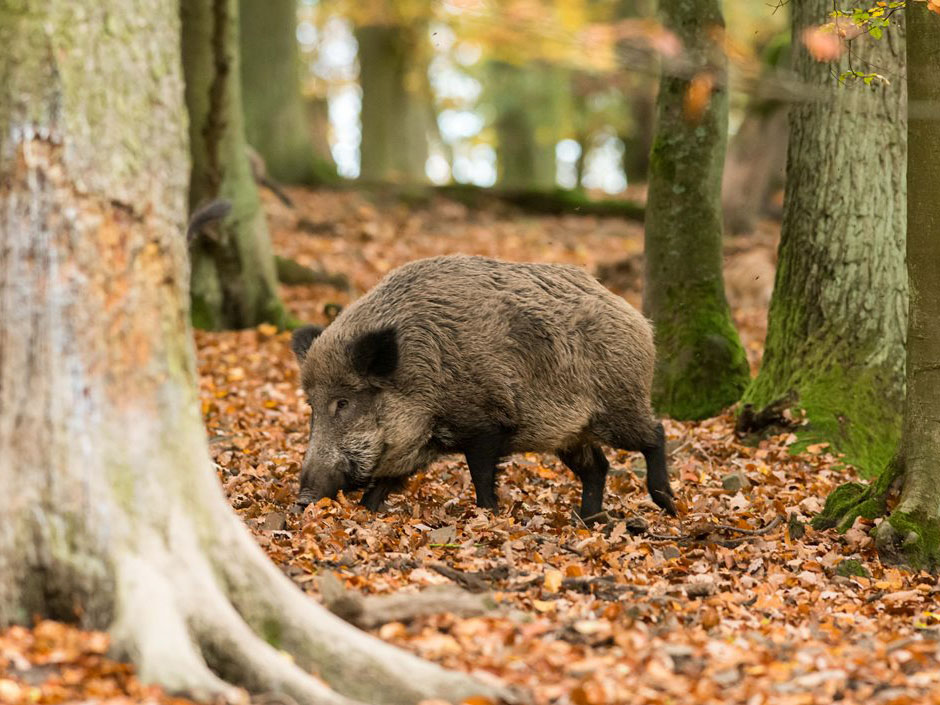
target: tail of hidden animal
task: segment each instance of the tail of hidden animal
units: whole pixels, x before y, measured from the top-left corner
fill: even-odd
[[[216,199],[205,204],[197,208],[191,216],[186,232],[187,244],[191,244],[194,239],[207,224],[225,217],[232,210],[232,205],[230,201],[223,199]]]

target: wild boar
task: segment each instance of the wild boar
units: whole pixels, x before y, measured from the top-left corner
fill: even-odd
[[[673,493],[668,480],[663,427],[651,413],[650,394],[655,352],[651,326],[641,314],[577,266],[514,263],[456,254],[411,262],[387,274],[374,289],[343,311],[327,329],[310,326],[296,330],[291,345],[300,363],[303,388],[312,410],[310,441],[302,465],[299,502],[302,506],[342,490],[365,488],[361,503],[374,511],[403,480],[442,455],[461,452],[466,457],[479,506],[496,509],[495,479],[498,462],[510,453],[552,451],[582,480],[581,516],[590,517],[601,512],[608,462],[599,444],[644,453],[648,491],[657,505],[674,515]]]

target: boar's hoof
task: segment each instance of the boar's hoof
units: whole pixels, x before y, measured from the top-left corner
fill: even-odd
[[[314,502],[314,497],[313,492],[304,490],[299,495],[295,503],[302,509],[306,508],[310,504]]]
[[[677,512],[672,494],[662,490],[654,489],[650,493],[653,500],[658,506],[671,516],[677,516]]]

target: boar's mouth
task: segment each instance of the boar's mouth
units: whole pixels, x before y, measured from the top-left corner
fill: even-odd
[[[325,497],[335,499],[339,490],[348,491],[366,488],[370,483],[370,478],[365,476],[354,461],[347,459],[347,468],[343,471],[331,471],[318,473],[312,482],[302,485],[296,502],[300,507],[304,507]]]

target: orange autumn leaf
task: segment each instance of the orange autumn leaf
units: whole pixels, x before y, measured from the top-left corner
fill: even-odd
[[[688,122],[695,123],[700,121],[709,103],[714,85],[714,78],[710,72],[704,72],[696,75],[690,82],[684,96],[683,109],[683,115]]]
[[[841,57],[844,50],[844,44],[832,25],[824,25],[808,28],[803,31],[801,39],[808,52],[816,61],[825,62],[836,61]]]

